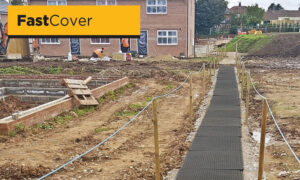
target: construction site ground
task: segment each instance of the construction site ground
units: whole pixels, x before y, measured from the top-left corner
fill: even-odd
[[[28,103],[21,102],[18,98],[13,96],[8,96],[10,97],[5,98],[5,100],[0,100],[0,119],[11,115],[14,112],[19,111],[26,110],[33,107],[34,106]]]
[[[51,128],[42,128],[38,129],[28,128],[21,129],[15,137],[1,136],[0,147],[0,179],[36,178],[41,176],[92,147],[107,137],[123,125],[149,102],[153,96],[162,94],[171,90],[183,81],[189,71],[197,71],[202,67],[202,62],[175,61],[177,62],[150,61],[152,62],[101,62],[97,63],[63,62],[39,62],[35,63],[25,62],[0,63],[1,68],[10,68],[14,66],[31,68],[40,73],[28,73],[27,76],[51,78],[53,76],[64,74],[70,75],[77,74],[84,76],[90,75],[98,77],[105,76],[131,76],[131,84],[117,94],[111,93],[107,96],[99,99],[100,105],[95,109],[84,115],[77,117],[76,113],[71,112],[73,119],[62,124],[57,124]],[[154,179],[154,153],[152,108],[149,108],[132,124],[122,131],[116,136],[99,148],[55,174],[50,178],[60,179]],[[191,121],[188,116],[189,108],[189,84],[185,83],[182,89],[170,96],[158,101],[159,136],[161,171],[163,177],[174,168],[179,168],[190,143],[186,139],[191,132],[195,130],[194,124],[197,114]],[[193,75],[194,111],[198,110],[202,96],[202,81],[200,72]],[[61,67],[61,72],[49,75],[49,69]],[[14,78],[23,77],[27,74],[17,74]],[[207,81],[207,91],[210,90],[211,82]]]
[[[269,57],[267,58],[247,58],[246,63],[246,68],[250,69],[255,84],[259,91],[269,99],[273,112],[278,123],[285,136],[297,155],[300,156],[300,132],[299,128],[300,124],[300,101],[299,97],[300,87],[300,58],[281,58]],[[265,158],[265,164],[264,168],[267,179],[300,179],[300,166],[292,155],[276,127],[269,114],[268,116],[267,123],[267,134]],[[249,124],[249,132],[252,137],[251,141],[249,143],[253,146],[252,151],[256,151],[253,155],[255,160],[258,156],[259,139],[262,104],[260,97],[253,91],[251,91],[251,96]]]

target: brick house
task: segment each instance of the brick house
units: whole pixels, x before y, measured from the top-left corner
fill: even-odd
[[[130,39],[130,51],[137,51],[139,54],[153,56],[170,54],[174,56],[179,56],[183,54],[186,56],[194,56],[194,40],[195,18],[195,0],[28,0],[28,5],[140,5],[141,9],[141,35],[140,39]],[[70,52],[83,56],[90,56],[94,50],[103,47],[106,54],[111,55],[121,50],[121,41],[117,38],[68,38],[39,38],[40,46],[40,54],[47,56],[66,56]]]
[[[8,18],[7,13],[8,15],[8,2],[4,0],[0,0],[0,19],[2,24],[5,25],[7,22]]]
[[[266,23],[269,23],[273,25],[281,25],[286,24],[294,26],[299,26],[300,24],[300,10],[277,10],[275,11],[269,11],[265,12],[264,17]]]

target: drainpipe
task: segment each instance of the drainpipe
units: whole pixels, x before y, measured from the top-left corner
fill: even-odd
[[[186,57],[189,57],[189,0],[186,0],[187,6],[187,29],[186,27],[187,31],[187,53]]]

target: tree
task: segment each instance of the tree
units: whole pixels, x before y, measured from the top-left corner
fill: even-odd
[[[228,2],[224,0],[198,0],[196,3],[196,33],[199,34],[205,34],[205,35],[209,34],[210,30],[213,26],[218,25],[225,19],[225,15],[224,15],[227,8]]]
[[[278,4],[273,3],[268,7],[268,11],[274,11],[279,10],[283,10],[285,9],[281,6],[282,5],[278,3]]]
[[[22,0],[10,0],[10,4],[13,5],[23,5],[24,3],[24,1]]]
[[[256,5],[247,7],[247,12],[244,14],[231,14],[230,17],[230,21],[231,27],[230,32],[234,34],[236,34],[235,33],[239,27],[248,26],[255,26],[263,21],[264,15],[264,9],[260,8],[256,3]]]
[[[251,26],[255,26],[263,21],[264,17],[264,13],[265,13],[264,9],[258,7],[257,3],[256,5],[252,6],[248,6],[247,9],[246,20],[246,24]]]

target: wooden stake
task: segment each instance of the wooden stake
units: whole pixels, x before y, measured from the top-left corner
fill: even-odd
[[[210,61],[209,66],[209,76],[211,76],[212,67],[212,63]]]
[[[213,64],[214,74],[215,76],[216,66],[216,61],[215,63],[216,60],[214,58]]]
[[[237,66],[236,64],[237,71],[238,81],[238,83],[240,79],[238,78],[240,78],[239,74],[240,76],[240,71],[239,60],[237,60]]]
[[[241,77],[241,99],[243,99],[244,95],[243,97],[244,91],[244,75],[245,71],[243,63],[241,66],[242,66]]]
[[[153,118],[154,128],[154,137],[155,153],[155,174],[156,180],[160,180],[160,166],[159,155],[159,151],[158,134],[158,128],[157,111],[157,102],[156,98],[153,102],[153,116],[154,120]]]
[[[247,83],[246,87],[247,89],[246,100],[246,104],[245,119],[246,125],[248,125],[249,108],[250,94],[250,76],[247,72],[246,78],[247,76]]]
[[[259,163],[258,180],[262,180],[263,174],[264,158],[265,141],[266,127],[266,122],[267,110],[267,106],[266,101],[267,100],[263,99],[262,115],[261,128],[261,132],[260,145],[259,162]]]
[[[238,43],[236,43],[236,59],[238,59]]]
[[[206,66],[207,65],[203,64],[203,99],[204,99],[206,91]]]
[[[189,108],[190,112],[190,121],[192,121],[192,112],[193,114],[192,109],[193,109],[192,104],[192,97],[193,99],[192,90],[192,75],[191,73],[190,80],[190,110]]]

